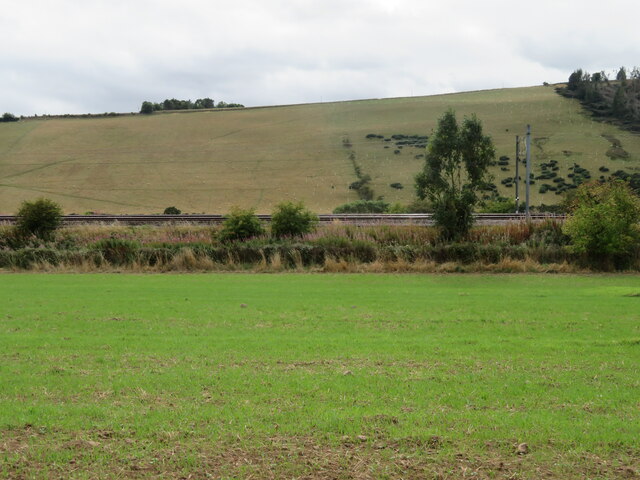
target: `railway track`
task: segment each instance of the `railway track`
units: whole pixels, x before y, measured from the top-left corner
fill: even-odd
[[[192,214],[170,215],[154,214],[156,215],[67,215],[63,216],[63,226],[89,224],[155,225],[183,223],[210,225],[221,224],[226,216],[218,214]],[[426,226],[433,225],[432,214],[323,214],[318,216],[321,224],[338,222],[355,225],[422,225]],[[502,224],[526,221],[528,217],[524,214],[486,214],[480,213],[474,215],[477,224],[482,225]],[[539,221],[549,219],[564,220],[565,215],[545,214],[536,213],[528,215],[531,221]],[[14,224],[17,216],[7,215],[0,215],[0,224]],[[269,222],[271,219],[271,215],[257,215],[262,221]]]

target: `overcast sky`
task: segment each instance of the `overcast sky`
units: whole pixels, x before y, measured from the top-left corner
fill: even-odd
[[[193,99],[205,97],[251,106],[434,94],[482,89],[523,86],[564,81],[575,68],[610,72],[619,67],[640,65],[640,3],[636,0],[581,1],[539,0],[534,2],[457,0],[235,0],[0,0],[0,113],[7,111],[18,115],[138,111],[143,100],[160,101],[166,98]]]

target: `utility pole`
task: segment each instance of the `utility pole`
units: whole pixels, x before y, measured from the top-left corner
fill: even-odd
[[[516,135],[516,150],[515,161],[516,165],[515,172],[515,197],[516,209],[515,213],[519,213],[519,164],[520,160],[519,155],[519,137],[520,136]]]
[[[526,205],[525,212],[528,219],[530,216],[530,185],[531,155],[530,151],[531,137],[531,126],[527,124],[526,145]]]

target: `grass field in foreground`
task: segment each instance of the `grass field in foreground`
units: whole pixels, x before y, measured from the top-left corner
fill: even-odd
[[[129,478],[134,477],[207,478],[399,478],[543,478],[614,478],[637,475],[640,468],[640,276],[458,276],[368,275],[54,275],[18,274],[0,276],[3,306],[0,316],[0,476],[11,478]],[[513,445],[527,442],[530,454],[517,456]]]

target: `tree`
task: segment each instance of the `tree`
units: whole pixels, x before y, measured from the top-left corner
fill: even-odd
[[[289,202],[284,202],[276,206],[271,218],[271,232],[273,236],[277,238],[301,236],[314,230],[319,218],[310,211],[305,208],[302,202],[295,203]]]
[[[194,103],[194,108],[197,109],[208,109],[216,107],[214,101],[210,98],[206,97],[201,99],[197,99]]]
[[[18,232],[24,235],[34,235],[39,238],[45,240],[51,240],[54,231],[59,227],[61,222],[62,212],[60,205],[47,198],[41,198],[32,202],[24,201],[21,206],[17,214],[17,228]]]
[[[141,106],[140,113],[145,114],[149,114],[153,113],[154,109],[154,106],[152,102],[147,101],[143,101],[142,105]]]
[[[627,74],[626,70],[624,66],[621,66],[616,76],[616,80],[621,82],[625,82],[627,79]]]
[[[611,110],[614,116],[619,118],[623,118],[627,115],[628,111],[628,103],[623,86],[619,85],[615,93],[612,103]]]
[[[0,119],[1,122],[15,122],[19,120],[19,118],[13,114],[8,112],[5,112]]]
[[[584,73],[581,68],[573,72],[569,77],[567,85],[567,89],[573,91],[578,91],[581,86],[583,82]]]
[[[591,260],[603,265],[607,265],[613,262],[616,267],[623,267],[628,264],[634,249],[637,249],[640,241],[640,231],[637,226],[640,219],[640,199],[634,195],[627,183],[620,180],[614,180],[604,183],[594,182],[583,184],[577,189],[571,206],[571,213],[563,225],[563,232],[571,238],[571,250],[580,254],[584,254]]]
[[[417,197],[422,200],[427,199],[433,204],[435,222],[441,229],[442,236],[447,240],[458,240],[467,234],[473,222],[472,211],[478,200],[478,193],[486,184],[487,170],[495,155],[495,149],[491,138],[483,134],[481,121],[474,116],[465,119],[460,129],[454,111],[449,109],[439,120],[437,129],[430,140],[423,171],[415,177]]]

